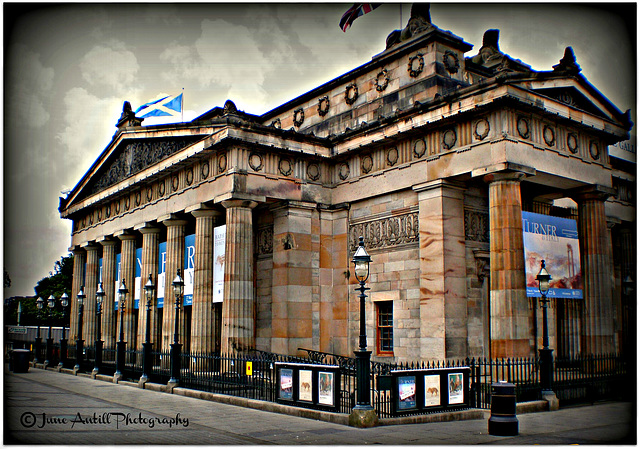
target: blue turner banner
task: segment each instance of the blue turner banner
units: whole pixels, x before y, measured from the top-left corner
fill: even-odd
[[[527,212],[522,212],[523,234],[525,259],[526,289],[528,297],[541,297],[536,277],[540,269],[542,260],[546,260],[546,268],[551,276],[550,289],[547,296],[551,298],[583,298],[583,286],[577,225],[575,220],[561,218]]]

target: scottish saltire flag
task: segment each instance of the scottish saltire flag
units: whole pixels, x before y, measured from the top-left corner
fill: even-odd
[[[167,96],[142,105],[135,111],[136,116],[139,112],[143,112],[140,118],[166,116],[170,116],[172,117],[177,116],[182,113],[182,107],[183,93],[177,96]]]
[[[355,3],[342,17],[339,26],[345,33],[351,26],[351,25],[355,20],[357,18],[372,11],[381,5],[380,3],[362,4]]]

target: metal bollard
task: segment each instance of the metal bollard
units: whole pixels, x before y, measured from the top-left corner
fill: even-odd
[[[505,381],[501,381],[491,385],[491,416],[488,423],[488,431],[490,435],[503,436],[513,436],[518,435],[518,421],[516,417],[516,402],[515,385]]]

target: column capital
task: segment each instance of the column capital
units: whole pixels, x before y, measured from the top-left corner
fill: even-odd
[[[90,242],[85,242],[80,245],[80,247],[88,252],[89,251],[95,251],[99,249],[101,247],[97,243],[93,241],[88,241]]]
[[[122,230],[115,233],[114,234],[115,237],[122,241],[128,240],[132,240],[136,239],[136,235],[132,231],[128,230]]]
[[[222,205],[227,209],[232,208],[241,207],[253,209],[258,205],[258,202],[250,200],[236,199],[231,199],[229,200],[222,201]]]
[[[74,255],[77,254],[84,254],[85,252],[85,250],[79,245],[74,245],[70,247],[69,246],[68,251],[73,253]]]
[[[109,236],[103,236],[97,239],[96,238],[97,244],[98,243],[104,247],[109,246],[113,246],[117,245],[118,241],[114,238]]]
[[[535,176],[536,172],[535,168],[530,167],[510,162],[504,162],[476,169],[471,172],[472,178],[482,177],[485,182],[490,183],[494,181],[507,180],[520,181],[526,177],[531,176]]]
[[[155,223],[151,222],[144,222],[133,227],[134,231],[137,231],[143,234],[161,233],[161,230]]]
[[[567,195],[575,201],[580,202],[586,200],[599,200],[604,202],[611,196],[615,196],[616,192],[613,188],[601,185],[596,184],[585,187],[574,189],[568,192]]]
[[[434,192],[434,191],[441,192],[447,191],[449,197],[462,198],[466,187],[465,183],[459,181],[444,179],[435,180],[413,186],[413,190],[418,194],[421,199],[424,193],[428,194]]]
[[[158,217],[157,222],[161,223],[167,227],[174,226],[184,226],[189,223],[184,217],[184,215],[180,215],[172,213],[162,216]]]
[[[196,218],[205,217],[221,217],[225,215],[223,211],[207,205],[201,203],[196,205],[195,205],[185,209],[185,213],[189,213]]]

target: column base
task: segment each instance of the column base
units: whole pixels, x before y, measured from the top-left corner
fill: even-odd
[[[352,411],[352,412],[349,416],[349,426],[360,428],[369,428],[374,427],[378,425],[379,421],[374,409],[369,407],[363,407],[359,409],[357,405]]]

